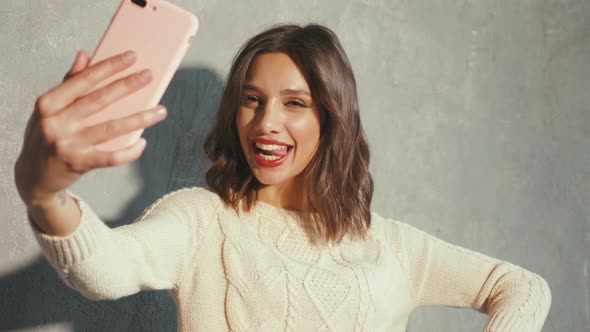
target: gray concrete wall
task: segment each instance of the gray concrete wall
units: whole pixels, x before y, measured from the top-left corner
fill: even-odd
[[[184,0],[175,2],[199,15],[201,30],[162,101],[169,109],[169,119],[144,133],[149,145],[142,158],[134,164],[90,173],[74,187],[112,227],[130,222],[152,201],[168,191],[184,186],[202,183],[207,164],[200,149],[205,135],[211,125],[226,72],[239,45],[262,28],[277,22],[320,22],[336,30],[351,59],[358,81],[363,122],[372,148],[372,171],[377,182],[373,209],[386,216],[408,222],[450,242],[516,263],[544,276],[553,290],[553,305],[543,331],[588,331],[590,324],[588,262],[590,242],[590,0],[455,1],[451,0],[274,1]],[[91,302],[65,287],[41,255],[26,222],[25,210],[14,189],[12,166],[22,143],[22,134],[36,97],[61,81],[79,47],[92,52],[120,1],[4,0],[0,3],[0,312],[0,330],[47,331],[175,331],[175,305],[165,292],[145,292],[117,301]],[[430,307],[413,313],[408,331],[477,331],[483,328],[487,316],[469,310]]]

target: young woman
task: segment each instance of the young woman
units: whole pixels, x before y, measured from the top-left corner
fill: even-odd
[[[114,152],[97,152],[92,147],[115,136],[152,125],[166,117],[162,107],[88,128],[79,127],[80,119],[147,84],[149,77],[129,76],[88,95],[89,88],[134,63],[134,54],[119,55],[88,68],[88,56],[81,51],[63,83],[39,97],[27,128],[22,152],[15,165],[16,183],[27,210],[33,231],[46,257],[66,284],[90,299],[115,299],[149,289],[167,289],[178,305],[179,330],[293,331],[324,330],[405,331],[410,312],[419,306],[440,305],[471,308],[490,315],[485,331],[540,331],[549,310],[551,297],[547,284],[540,276],[514,265],[445,242],[408,225],[369,211],[374,187],[369,171],[369,152],[359,115],[356,86],[351,66],[334,32],[319,25],[278,25],[248,40],[235,59],[227,79],[215,126],[204,146],[214,166],[206,173],[208,188],[185,188],[165,195],[145,210],[139,218],[129,225],[109,229],[82,199],[66,189],[82,175],[95,168],[119,165],[139,158],[146,144],[143,139],[127,149]]]

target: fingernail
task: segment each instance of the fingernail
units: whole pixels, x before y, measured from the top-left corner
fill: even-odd
[[[131,63],[135,58],[135,52],[131,50],[130,50],[126,52],[125,52],[122,56],[124,62],[127,63]]]
[[[140,82],[146,82],[150,80],[152,75],[150,70],[149,69],[145,69],[139,74],[138,78]]]
[[[154,113],[156,116],[160,116],[165,114],[166,112],[166,108],[160,107],[162,108],[157,108]]]

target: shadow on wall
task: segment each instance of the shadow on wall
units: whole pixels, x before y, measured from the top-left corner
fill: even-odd
[[[176,304],[166,291],[146,291],[114,301],[91,301],[66,286],[42,255],[27,267],[0,279],[0,330],[22,329],[61,323],[70,324],[74,331],[177,331]],[[135,164],[143,181],[143,186],[138,196],[131,200],[122,213],[114,220],[103,220],[111,227],[129,224],[150,204],[165,193],[184,187],[205,184],[204,175],[210,164],[204,153],[203,146],[206,136],[214,122],[223,87],[222,78],[212,70],[205,68],[184,68],[177,71],[161,101],[169,110],[167,119],[144,132],[148,145],[142,156]]]

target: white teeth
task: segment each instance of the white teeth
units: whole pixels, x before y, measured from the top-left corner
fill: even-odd
[[[256,143],[256,147],[260,149],[262,149],[268,151],[284,149],[287,149],[287,146],[283,145],[274,145],[264,144],[257,142]]]
[[[263,153],[259,153],[257,154],[263,158],[263,159],[268,160],[275,160],[281,158],[281,156],[267,155],[261,154]]]

